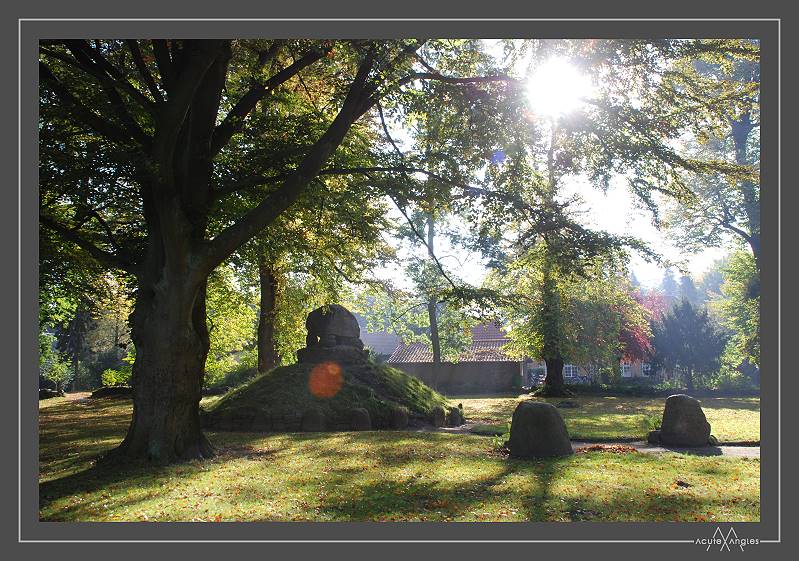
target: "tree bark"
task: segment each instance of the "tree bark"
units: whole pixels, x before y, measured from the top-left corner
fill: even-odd
[[[441,355],[440,340],[437,317],[437,298],[431,297],[427,303],[429,321],[431,342],[434,364],[441,364]],[[427,239],[428,253],[431,258],[434,258],[435,230],[435,221],[432,212],[427,215]]]
[[[554,389],[563,388],[565,384],[563,374],[564,361],[560,356],[555,358],[545,359],[546,369],[547,370],[544,385]]]
[[[744,201],[744,208],[747,219],[747,224],[749,231],[746,240],[752,250],[757,271],[760,272],[760,206],[758,192],[758,187],[749,181],[742,181],[741,185]],[[733,139],[736,163],[743,166],[749,165],[749,159],[747,145],[749,136],[754,128],[749,112],[746,112],[736,120],[731,120],[731,135]]]
[[[224,144],[230,129],[216,123],[232,51],[230,40],[153,40],[153,50],[165,95],[152,110],[154,130],[152,137],[142,133],[135,121],[126,120],[127,129],[97,115],[54,76],[44,64],[40,62],[40,76],[79,120],[106,138],[125,147],[136,145],[135,154],[142,160],[135,173],[148,233],[144,254],[131,262],[126,254],[105,251],[44,216],[41,221],[106,264],[137,276],[136,303],[129,320],[136,351],[132,380],[134,395],[133,417],[125,440],[106,459],[145,459],[161,463],[212,456],[214,450],[200,429],[199,404],[209,341],[205,311],[206,279],[212,270],[286,210],[300,196],[340,144],[351,127],[377,100],[376,87],[368,82],[376,60],[376,50],[370,49],[364,58],[336,117],[299,163],[296,169],[279,188],[210,241],[205,236],[213,194],[211,183],[214,156]],[[277,86],[323,55],[315,52],[274,77],[269,87]],[[258,102],[253,96],[247,96],[246,107],[237,104],[232,116],[243,118]],[[105,87],[114,104],[121,96]]]
[[[684,378],[686,385],[687,391],[692,392],[694,391],[694,384],[692,372],[690,368],[686,368],[684,371]]]
[[[430,334],[433,364],[433,388],[437,390],[441,363],[441,353],[440,338],[437,314],[437,298],[431,297],[427,303],[428,316],[430,329]],[[428,254],[431,259],[434,258],[435,236],[435,220],[431,211],[427,216],[427,238]]]
[[[108,459],[144,459],[158,463],[205,458],[213,456],[213,448],[200,429],[199,409],[204,366],[209,347],[205,310],[205,283],[194,287],[183,279],[176,279],[172,282],[140,287],[134,311],[131,315],[131,337],[136,347],[136,359],[133,366],[132,382],[134,401],[133,418],[126,437],[120,446],[109,455]]]
[[[277,300],[278,280],[276,273],[267,259],[263,255],[259,262],[260,306],[259,320],[257,334],[258,372],[263,373],[269,371],[280,364],[280,358],[277,351],[275,337],[275,313]]]

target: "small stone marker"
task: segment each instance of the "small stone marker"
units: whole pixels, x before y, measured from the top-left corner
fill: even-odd
[[[454,427],[459,426],[463,424],[462,409],[455,407],[448,407],[449,413],[447,417],[448,425]]]
[[[133,388],[129,386],[108,386],[106,387],[102,387],[95,390],[90,394],[90,398],[124,398],[133,396]]]
[[[364,408],[356,408],[351,411],[350,417],[352,429],[356,431],[367,431],[373,429],[369,412]]]
[[[432,410],[432,422],[435,427],[440,427],[445,425],[446,419],[446,413],[443,407],[439,406],[435,406]]]
[[[325,421],[323,413],[318,409],[314,408],[310,408],[303,413],[301,421],[301,430],[305,432],[317,432],[324,431],[325,427]]]
[[[660,443],[677,446],[706,446],[709,442],[711,427],[707,420],[698,400],[685,394],[676,394],[667,398],[665,405],[660,432]]]
[[[401,430],[407,428],[409,421],[409,417],[407,408],[399,406],[391,408],[390,428],[397,430]]]
[[[510,438],[507,444],[511,456],[522,458],[561,456],[574,454],[565,424],[557,409],[553,405],[542,402],[524,401],[518,405],[513,414],[510,433]]]
[[[580,406],[581,405],[577,402],[572,400],[565,400],[558,402],[556,405],[557,408],[579,408]]]

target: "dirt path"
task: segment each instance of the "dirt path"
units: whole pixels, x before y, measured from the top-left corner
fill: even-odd
[[[692,455],[707,456],[726,456],[735,457],[760,458],[760,447],[756,446],[724,446],[682,447],[667,447],[656,445],[652,445],[644,441],[630,442],[602,442],[602,443],[578,441],[572,441],[572,446],[575,450],[599,444],[608,446],[619,445],[630,446],[643,453],[658,453],[673,452]]]
[[[611,441],[593,442],[572,440],[572,446],[575,450],[597,445],[610,446],[622,445],[632,447],[642,453],[658,453],[673,452],[692,455],[707,456],[721,456],[755,458],[760,458],[760,446],[725,446],[727,445],[696,447],[668,447],[650,444],[645,441]],[[445,427],[420,429],[459,434],[469,434],[473,423],[467,423],[458,427]]]

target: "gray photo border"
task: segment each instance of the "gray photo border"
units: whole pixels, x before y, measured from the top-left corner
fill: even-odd
[[[82,20],[65,12],[60,19],[18,18],[19,89],[18,268],[19,400],[18,435],[19,441],[17,541],[22,542],[62,541],[75,542],[142,541],[174,542],[265,541],[274,543],[319,541],[352,542],[459,542],[614,543],[680,543],[693,545],[695,539],[712,536],[717,523],[505,523],[277,523],[188,524],[174,523],[145,524],[129,523],[50,523],[38,521],[38,415],[37,382],[33,376],[21,376],[25,365],[36,362],[36,316],[38,276],[38,236],[36,191],[37,155],[36,125],[38,108],[36,58],[38,38],[179,36],[188,37],[363,37],[376,38],[417,35],[463,37],[700,37],[758,37],[762,39],[763,109],[764,132],[761,145],[764,251],[762,314],[763,371],[778,371],[778,377],[764,377],[761,390],[761,522],[719,525],[725,533],[733,526],[740,537],[759,538],[761,543],[781,543],[780,363],[779,356],[779,222],[780,186],[779,75],[781,18],[558,19],[474,18],[433,19],[429,18],[281,18],[250,20],[193,18],[189,20]]]

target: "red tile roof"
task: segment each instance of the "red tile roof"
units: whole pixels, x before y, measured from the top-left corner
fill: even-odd
[[[517,359],[509,357],[502,348],[509,340],[501,328],[492,323],[478,326],[472,329],[472,341],[469,347],[463,351],[458,358],[458,362],[517,362]],[[400,344],[391,355],[387,362],[392,363],[406,363],[411,362],[432,363],[432,352],[424,343],[411,343],[407,344]]]
[[[503,339],[507,341],[507,335],[503,329],[494,322],[479,325],[472,328],[472,341],[481,340],[490,340]]]

